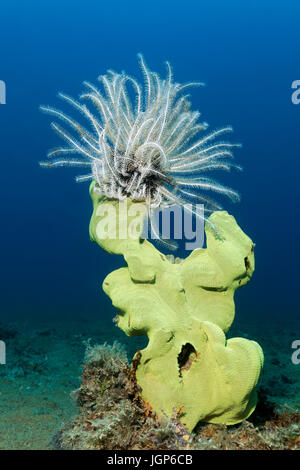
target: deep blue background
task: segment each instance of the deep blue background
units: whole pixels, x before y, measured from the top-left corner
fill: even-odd
[[[91,210],[87,185],[76,185],[73,180],[76,170],[70,169],[45,170],[38,166],[48,149],[61,143],[49,126],[49,119],[38,111],[39,104],[58,105],[57,90],[75,96],[82,90],[82,80],[94,81],[109,68],[141,77],[135,56],[142,51],[151,69],[164,73],[164,61],[169,60],[173,66],[176,80],[183,82],[198,80],[207,82],[207,87],[193,90],[193,108],[201,110],[203,118],[213,127],[233,124],[235,131],[234,140],[243,142],[243,148],[236,153],[237,160],[244,166],[244,173],[222,175],[221,181],[239,190],[242,195],[242,204],[225,206],[237,219],[242,228],[256,243],[256,272],[250,284],[238,293],[237,299],[240,315],[249,316],[256,314],[268,324],[270,317],[299,315],[299,233],[300,107],[291,103],[291,82],[300,78],[299,45],[300,1],[232,0],[187,0],[135,1],[2,0],[0,8],[0,78],[7,83],[7,104],[0,106],[1,208],[0,312],[2,317],[66,317],[81,316],[87,320],[93,315],[111,319],[110,301],[102,292],[100,286],[105,275],[122,264],[121,258],[107,255],[89,241],[88,227]]]

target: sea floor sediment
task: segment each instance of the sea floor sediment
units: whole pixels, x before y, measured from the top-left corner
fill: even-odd
[[[113,323],[94,320],[89,322],[84,319],[70,322],[53,320],[54,321],[0,322],[0,339],[6,342],[7,354],[6,365],[0,365],[0,449],[53,449],[60,445],[58,436],[62,429],[70,428],[70,424],[85,412],[78,402],[78,396],[74,390],[78,390],[82,382],[84,355],[90,338],[90,344],[112,344],[116,340],[123,345],[130,360],[137,349],[145,345],[145,338],[127,338]],[[229,336],[240,336],[254,339],[262,345],[265,355],[265,366],[259,389],[260,404],[251,418],[238,426],[230,427],[211,425],[199,425],[197,432],[197,448],[210,449],[260,449],[300,449],[300,382],[299,365],[293,365],[291,344],[295,339],[296,321],[268,326],[268,332],[264,331],[260,323],[253,320],[230,330]],[[168,438],[156,423],[157,434],[147,441],[147,448],[167,448],[185,445],[192,447],[196,445],[176,421],[176,416],[172,422],[162,424],[162,428],[168,425],[181,439],[177,441]],[[140,420],[153,419],[151,408],[139,409]],[[146,435],[151,427],[149,422],[144,428]],[[128,445],[136,447],[132,440]]]

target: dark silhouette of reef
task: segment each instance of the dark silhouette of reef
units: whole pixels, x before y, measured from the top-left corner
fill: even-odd
[[[189,433],[179,420],[181,410],[174,410],[173,416],[158,419],[150,405],[142,400],[139,395],[139,388],[135,379],[135,371],[139,358],[138,354],[130,366],[127,360],[125,349],[116,341],[112,346],[105,344],[93,347],[87,343],[81,386],[72,394],[77,402],[79,413],[54,436],[51,447],[57,450],[82,449],[105,450],[145,450],[149,449],[166,450],[170,449],[193,450],[300,450],[300,416],[298,412],[285,410],[281,413],[275,412],[274,407],[268,400],[264,390],[260,390],[259,404],[253,415],[243,423],[233,426],[199,423],[193,433]]]

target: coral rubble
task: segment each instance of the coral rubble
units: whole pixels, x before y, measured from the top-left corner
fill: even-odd
[[[240,424],[233,426],[200,423],[191,434],[180,421],[180,410],[174,411],[171,417],[164,415],[157,417],[150,404],[141,399],[135,377],[137,360],[134,361],[131,369],[124,355],[124,350],[115,342],[113,346],[103,345],[92,348],[89,344],[80,388],[73,393],[81,412],[59,432],[52,441],[54,449],[127,450],[146,450],[150,449],[165,450],[177,449],[184,450],[279,450],[287,449],[292,450],[300,449],[300,414],[296,412],[275,413],[271,406],[262,402],[258,422],[254,413],[252,422],[247,420]],[[261,410],[269,410],[268,415],[264,417]]]

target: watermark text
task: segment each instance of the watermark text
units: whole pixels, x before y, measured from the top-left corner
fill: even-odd
[[[6,363],[6,345],[4,341],[0,340],[0,365],[5,365]]]
[[[2,80],[0,80],[0,104],[6,104],[6,83]]]
[[[164,241],[177,240],[183,240],[186,250],[191,251],[197,248],[202,248],[204,244],[204,204],[186,204],[183,206],[174,205],[166,208],[160,208],[152,211],[149,218],[146,206],[142,203],[135,203],[129,206],[126,200],[120,201],[115,205],[108,203],[104,203],[98,206],[96,214],[99,219],[96,226],[96,232],[98,239],[103,240],[107,239],[112,240],[139,239],[139,238]]]
[[[300,80],[294,80],[291,85],[292,89],[295,89],[291,96],[291,100],[293,104],[298,105],[300,102]]]
[[[291,358],[292,363],[295,365],[299,365],[300,363],[300,340],[296,340],[292,342],[291,348],[295,350],[292,355]]]

